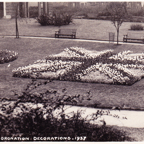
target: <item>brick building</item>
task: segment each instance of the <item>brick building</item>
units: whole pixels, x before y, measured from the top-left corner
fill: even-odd
[[[18,9],[18,12],[20,16],[24,17],[28,17],[28,2],[0,2],[0,18],[11,18],[15,17],[16,13],[16,9]]]

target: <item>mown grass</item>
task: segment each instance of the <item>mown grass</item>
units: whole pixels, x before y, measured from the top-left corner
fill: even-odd
[[[42,26],[35,20],[37,19],[29,19],[19,18],[18,20],[19,34],[25,36],[39,36],[50,37],[54,37],[55,31],[57,31],[59,28],[77,29],[76,37],[82,39],[90,39],[105,40],[109,40],[109,32],[111,32],[115,33],[115,42],[116,40],[116,30],[112,22],[105,20],[100,20],[82,19],[73,19],[73,23],[70,24],[65,26],[59,26],[61,27],[55,26]],[[15,35],[15,19],[6,20],[4,19],[0,19],[0,35]],[[120,28],[119,39],[121,41],[123,41],[123,35],[127,34],[129,32],[131,24],[140,24],[142,23],[130,22],[124,22]],[[139,36],[140,34],[140,39],[142,35],[143,37],[143,31],[131,31],[131,33],[138,33]]]
[[[13,91],[17,91],[21,92],[23,88],[31,79],[12,77],[12,69],[31,64],[38,59],[42,59],[51,54],[60,53],[64,48],[72,46],[84,47],[84,48],[92,50],[97,50],[112,49],[116,52],[127,50],[131,50],[135,52],[143,52],[143,46],[129,45],[121,45],[117,46],[112,44],[105,44],[90,42],[80,42],[72,40],[54,40],[32,39],[28,39],[20,38],[22,39],[6,38],[1,38],[0,41],[1,41],[0,46],[1,50],[8,49],[13,50],[19,53],[18,59],[14,61],[9,63],[1,64],[0,75],[0,97],[8,97],[14,99],[18,99],[14,95]],[[91,99],[88,101],[81,101],[83,102],[78,104],[80,105],[96,107],[110,108],[116,106],[123,108],[126,107],[132,109],[140,109],[144,108],[143,104],[144,98],[143,82],[143,78],[142,80],[138,82],[131,86],[115,85],[102,84],[90,83],[72,82],[66,81],[53,81],[47,85],[47,87],[57,89],[61,89],[66,88],[70,95],[80,94],[84,97],[87,92],[91,91]],[[10,67],[7,65],[10,64]]]
[[[18,96],[13,94],[16,92],[20,95],[23,90],[26,87],[27,83],[31,81],[30,79],[12,77],[12,70],[21,66],[25,66],[32,63],[37,60],[44,58],[48,55],[53,54],[60,53],[64,48],[72,46],[84,47],[84,48],[92,50],[97,50],[112,49],[116,52],[127,50],[131,50],[134,52],[143,52],[143,45],[121,45],[117,46],[113,44],[105,44],[93,42],[80,42],[73,40],[62,40],[58,39],[54,40],[34,39],[26,39],[22,38],[18,39],[12,38],[0,38],[0,50],[4,50],[6,49],[15,51],[19,53],[17,60],[8,63],[0,64],[0,98],[9,98],[17,100]],[[86,92],[90,91],[92,96],[90,100],[88,101],[83,100],[80,105],[86,106],[97,107],[102,107],[102,108],[118,106],[121,107],[126,107],[130,108],[139,109],[143,108],[144,94],[143,86],[144,86],[143,79],[131,86],[113,85],[104,84],[88,83],[75,82],[63,81],[53,81],[47,84],[46,87],[41,87],[40,92],[44,89],[54,89],[59,90],[66,88],[69,94],[70,95],[81,94],[85,100],[86,96]],[[129,136],[136,139],[136,141],[143,141],[143,129],[133,129],[121,128],[130,134]],[[10,64],[10,67],[7,66]]]

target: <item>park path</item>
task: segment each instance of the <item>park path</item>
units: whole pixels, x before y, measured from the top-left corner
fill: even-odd
[[[113,125],[121,127],[139,128],[144,128],[144,111],[137,111],[129,110],[131,111],[125,110],[113,110],[103,109],[103,110],[104,114],[96,120],[95,121],[91,121],[92,123],[102,125],[104,120],[106,123],[106,125]],[[64,109],[65,109],[65,113],[69,115],[73,113],[71,112],[77,113],[78,111],[82,113],[81,114],[82,118],[85,118],[89,115],[88,119],[87,117],[88,121],[91,117],[90,115],[91,115],[97,112],[98,110],[101,111],[102,109],[92,108],[85,107],[73,106],[65,106]],[[105,113],[110,112],[107,114]]]
[[[70,39],[62,38],[58,38],[44,37],[45,36],[40,37],[34,36],[36,37],[30,36],[20,36],[20,38],[36,39],[47,39],[52,40],[56,39],[64,41],[72,41],[87,42],[92,42],[97,43],[95,42],[102,43],[110,43],[117,44],[117,42],[112,42],[108,41],[104,40],[106,41],[100,40],[93,40],[79,39]],[[129,43],[119,42],[119,44],[130,45],[142,45],[140,46],[144,45],[143,43]],[[15,36],[2,36],[3,38],[6,37],[11,37],[15,38]]]

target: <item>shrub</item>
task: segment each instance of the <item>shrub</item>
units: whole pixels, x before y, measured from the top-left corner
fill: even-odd
[[[59,13],[55,12],[51,15],[42,15],[37,19],[39,23],[43,26],[49,25],[53,25],[57,26],[66,25],[70,24],[72,21],[72,15],[71,14],[63,13]]]
[[[34,136],[39,137],[69,137],[71,141],[79,141],[74,137],[78,138],[82,137],[83,138],[78,140],[93,141],[121,141],[130,140],[124,132],[115,129],[111,127],[107,127],[105,122],[102,126],[91,124],[86,119],[81,117],[81,112],[73,113],[74,114],[70,117],[64,113],[63,107],[64,101],[73,101],[75,97],[68,96],[68,94],[66,99],[63,99],[66,95],[65,89],[62,90],[62,94],[60,97],[54,96],[57,92],[53,90],[47,90],[47,93],[41,93],[33,95],[31,93],[35,88],[46,84],[50,81],[43,81],[41,82],[33,80],[31,83],[29,83],[23,93],[16,102],[12,103],[12,102],[6,104],[5,101],[0,106],[1,111],[0,118],[0,137],[16,137],[14,136],[22,137],[29,137],[32,142]],[[99,116],[103,115],[103,110],[96,112],[92,120],[96,120]],[[54,110],[58,107],[60,111],[59,118],[54,116]],[[54,141],[68,141],[68,139],[58,139]],[[39,107],[38,104],[44,104],[44,107]],[[49,95],[53,95],[50,100]],[[50,138],[46,141],[51,141]],[[44,118],[44,114],[48,114],[45,116]],[[35,99],[37,101],[32,101]]]
[[[132,30],[143,30],[143,26],[139,24],[132,24],[130,28]]]
[[[85,119],[81,117],[81,113],[79,112],[78,112],[68,119],[66,118],[67,116],[62,113],[59,119],[54,117],[53,113],[52,113],[51,109],[47,109],[48,114],[46,120],[43,116],[43,109],[38,108],[34,109],[33,108],[29,111],[27,111],[26,107],[23,106],[25,105],[21,105],[16,107],[23,111],[22,112],[19,116],[15,117],[9,116],[7,119],[1,116],[0,115],[1,121],[0,136],[3,137],[12,137],[16,136],[21,137],[29,137],[31,141],[34,141],[33,137],[44,137],[49,138],[44,140],[47,141],[53,141],[51,140],[60,141],[121,141],[130,140],[125,134],[124,132],[118,130],[111,127],[108,127],[104,125],[100,126],[89,124]],[[65,139],[50,139],[50,138],[58,137],[57,138],[63,137]]]
[[[110,13],[108,11],[104,10],[104,11],[98,13],[98,16],[110,16]]]
[[[57,13],[52,14],[54,15],[54,24],[55,26],[68,25],[72,22],[72,15],[65,13],[66,14],[63,13],[59,14]]]
[[[56,26],[59,26],[64,25],[63,21],[64,19],[62,15],[58,13],[53,13],[53,22],[55,23],[52,23]]]
[[[64,19],[63,20],[64,25],[67,25],[71,23],[72,21],[72,15],[66,14],[64,15],[63,16]]]
[[[49,16],[45,15],[40,15],[42,16],[39,16],[37,20],[38,20],[39,23],[43,26],[49,25],[48,24],[49,20]]]
[[[128,12],[134,16],[144,16],[144,11],[143,7],[138,9],[131,8],[133,9],[128,9]]]

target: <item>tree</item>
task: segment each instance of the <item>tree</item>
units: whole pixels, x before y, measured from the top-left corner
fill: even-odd
[[[18,16],[18,3],[16,6],[16,13],[15,17],[16,29],[16,38],[20,38],[19,37],[18,24],[17,20]]]
[[[26,16],[24,13],[22,9],[22,3],[21,2],[17,2],[15,5],[15,22],[16,34],[16,38],[19,39],[19,33],[18,22],[22,21],[20,22],[26,21],[24,22],[28,23],[28,20],[26,19],[27,18],[23,19],[24,17],[28,17],[28,10],[25,12],[27,12]],[[28,6],[26,6],[27,8],[28,9]],[[26,4],[28,3],[27,1]]]
[[[125,2],[111,2],[107,7],[107,12],[109,13],[110,19],[114,25],[116,29],[117,33],[117,44],[118,46],[119,38],[119,31],[120,27],[124,21],[127,15],[127,6]]]

